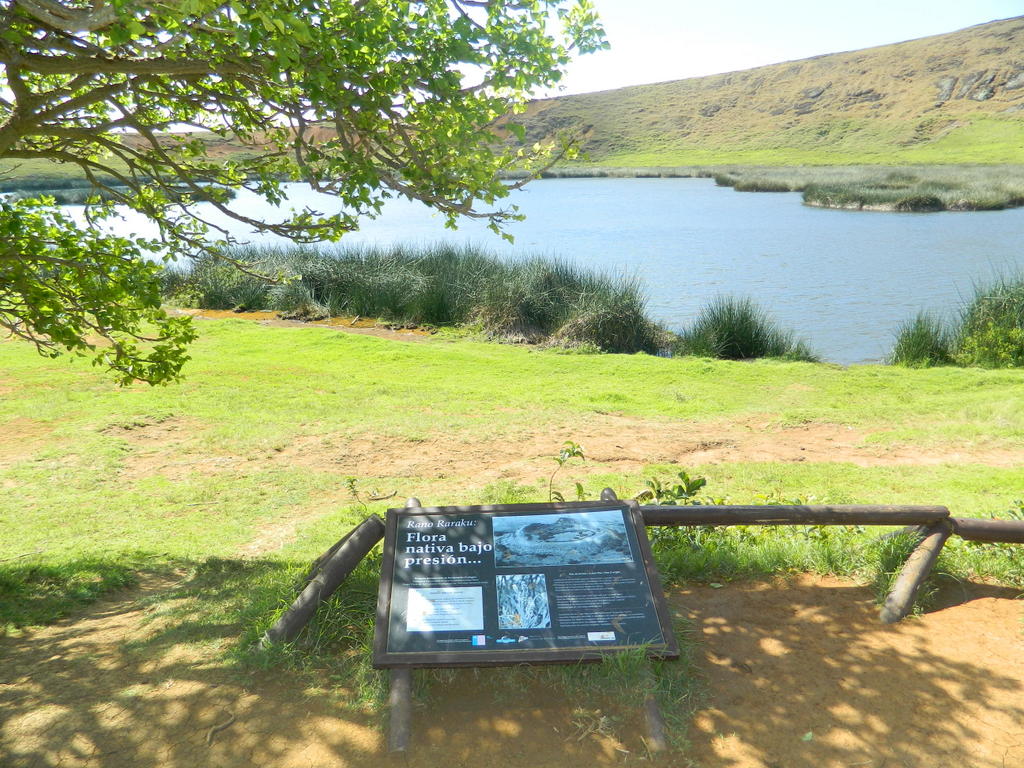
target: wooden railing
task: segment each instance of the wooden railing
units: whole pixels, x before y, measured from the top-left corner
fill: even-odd
[[[886,623],[897,622],[910,612],[918,592],[934,565],[945,542],[953,534],[972,541],[1024,543],[1024,522],[952,517],[945,506],[881,505],[714,505],[668,506],[641,505],[640,509],[646,526],[810,525],[904,526],[904,531],[919,536],[919,542],[905,563],[880,611],[880,619]],[[321,603],[328,598],[384,535],[384,522],[376,515],[371,515],[315,562],[297,599],[260,641],[262,645],[293,641]],[[409,669],[391,670],[389,752],[404,752],[408,747],[411,723],[411,674]],[[666,748],[662,715],[652,697],[648,697],[644,708],[652,751],[662,751]],[[600,492],[602,501],[617,501],[618,497],[609,487]],[[406,506],[420,507],[419,500],[411,497]]]

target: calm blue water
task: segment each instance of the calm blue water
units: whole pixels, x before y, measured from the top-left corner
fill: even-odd
[[[882,359],[892,346],[895,328],[921,308],[951,312],[977,281],[1024,268],[1024,209],[993,212],[898,214],[827,210],[804,207],[798,193],[739,193],[704,179],[566,179],[537,181],[513,196],[527,220],[507,226],[516,243],[510,246],[476,221],[467,221],[456,231],[445,230],[441,219],[420,204],[393,200],[382,215],[345,239],[350,243],[428,243],[443,240],[477,244],[509,256],[539,253],[559,256],[605,270],[637,274],[646,284],[652,316],[674,329],[684,325],[708,299],[718,294],[752,295],[784,325],[797,330],[823,358],[844,364]],[[328,211],[333,202],[296,187],[292,202]],[[250,216],[272,216],[275,210],[258,199],[240,196],[237,201]]]

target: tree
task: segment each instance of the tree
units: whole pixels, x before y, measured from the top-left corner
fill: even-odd
[[[159,261],[213,252],[224,258],[232,237],[212,226],[205,211],[214,211],[261,230],[306,243],[339,238],[397,194],[420,200],[443,213],[450,227],[459,216],[485,217],[496,231],[517,213],[494,205],[516,185],[499,180],[499,172],[515,165],[538,168],[553,150],[513,151],[500,141],[497,120],[522,109],[531,90],[556,84],[572,54],[604,47],[603,33],[588,0],[0,0],[0,161],[46,160],[74,166],[102,196],[93,199],[84,228],[60,213],[49,199],[0,203],[0,326],[36,344],[43,353],[78,352],[113,370],[121,381],[167,382],[178,376],[194,333],[187,319],[167,317],[160,308]],[[287,197],[284,184],[295,180],[340,198],[340,213],[283,210],[277,221],[256,220],[232,205],[230,189],[249,189],[281,207]],[[140,212],[156,224],[157,238],[115,236],[118,205]],[[230,138],[247,150],[224,158],[211,154],[208,136]]]

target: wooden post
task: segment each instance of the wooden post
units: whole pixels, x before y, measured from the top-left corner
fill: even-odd
[[[262,648],[272,643],[293,641],[312,616],[321,603],[330,597],[359,563],[384,535],[384,522],[376,515],[371,515],[339,542],[322,564],[318,572],[306,586],[288,609],[264,635],[260,642]]]
[[[412,674],[410,668],[395,668],[390,671],[388,749],[391,753],[405,753],[408,749],[411,736],[412,698]],[[409,497],[406,502],[406,509],[423,506],[417,497]]]
[[[897,578],[880,612],[880,618],[883,623],[893,623],[905,617],[912,609],[917,593],[934,566],[943,546],[953,530],[950,521],[941,521],[928,526],[925,530],[924,537],[908,558]]]
[[[649,665],[644,668],[642,675],[642,683],[646,692],[644,702],[644,715],[647,728],[647,736],[646,743],[651,753],[664,753],[668,747],[666,736],[665,722],[654,692],[656,685],[655,677]],[[618,497],[614,490],[606,486],[600,493],[600,500],[605,501],[617,501]]]
[[[649,666],[644,670],[643,683],[646,690],[644,705],[644,712],[647,729],[646,745],[651,753],[664,753],[668,748],[664,719],[655,695],[656,680]]]
[[[409,745],[411,734],[412,676],[410,668],[397,668],[390,671],[388,748],[389,752],[406,752]]]

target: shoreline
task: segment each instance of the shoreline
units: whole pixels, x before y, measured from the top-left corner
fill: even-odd
[[[611,166],[557,167],[541,171],[536,179],[594,179],[712,178],[717,186],[731,188],[738,192],[802,192],[804,206],[826,209],[897,213],[968,212],[999,210],[1024,207],[1024,164],[999,164],[995,165],[903,165],[781,166],[741,165],[699,166]],[[531,176],[528,171],[510,171],[500,175],[503,179],[520,180]]]
[[[740,192],[801,192],[804,206],[827,209],[895,213],[967,212],[998,210],[1024,207],[1024,168],[1023,164],[878,165],[782,165],[776,166],[729,164],[720,165],[610,166],[595,165],[554,167],[537,172],[536,180],[561,179],[713,179],[716,185]],[[33,175],[0,180],[0,197],[19,199],[44,195],[55,198],[58,205],[81,205],[95,191],[84,178]],[[499,178],[510,181],[527,179],[533,174],[525,170],[512,170],[499,173]],[[225,190],[227,200],[234,197],[234,190]]]

